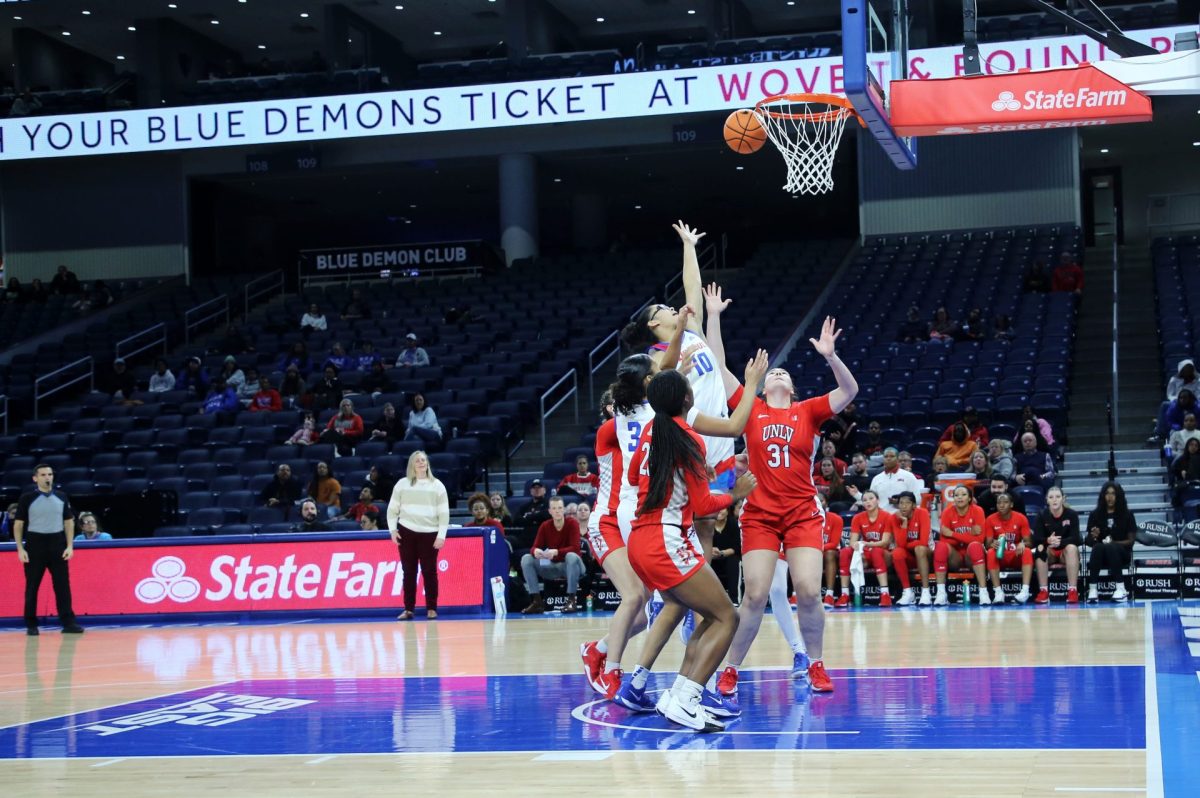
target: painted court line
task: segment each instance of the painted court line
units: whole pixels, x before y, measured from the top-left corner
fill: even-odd
[[[588,762],[605,760],[612,757],[612,752],[599,752],[577,751],[575,752],[553,752],[547,753],[534,757],[532,761],[539,762],[573,762],[586,761]]]
[[[1056,787],[1055,792],[1062,792],[1099,793],[1146,793],[1146,788],[1126,787]]]
[[[325,755],[312,760],[305,762],[306,765],[317,765],[330,760],[334,759],[338,755]]]
[[[1149,798],[1163,798],[1164,786],[1160,732],[1153,616],[1152,609],[1148,607],[1143,610],[1145,622],[1144,636],[1145,652],[1144,680],[1145,690],[1146,744],[1146,793]]]
[[[93,764],[91,767],[96,768],[104,767],[125,761],[125,758],[117,758]]]

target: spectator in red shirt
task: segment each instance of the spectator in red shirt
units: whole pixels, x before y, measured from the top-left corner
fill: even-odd
[[[252,398],[248,409],[253,412],[259,412],[266,411],[274,412],[282,410],[282,398],[278,391],[271,386],[269,377],[263,375],[259,380],[259,389]]]
[[[543,578],[565,578],[567,582],[567,602],[563,609],[564,613],[577,611],[576,597],[579,581],[586,569],[580,554],[580,530],[576,519],[566,517],[563,500],[557,496],[550,499],[549,504],[550,519],[540,525],[530,552],[522,557],[521,566],[531,603],[522,610],[522,614],[539,614],[546,611],[541,597]]]
[[[360,492],[359,500],[348,509],[340,518],[349,520],[360,521],[365,513],[372,512],[377,512],[378,508],[373,504],[374,498],[372,488],[368,487],[363,487]]]
[[[589,472],[590,463],[586,455],[579,455],[576,459],[575,464],[577,469],[575,473],[565,476],[558,485],[556,491],[557,495],[572,495],[589,500],[596,495],[599,489],[599,476]]]
[[[955,426],[959,423],[964,424],[968,431],[968,436],[980,448],[986,449],[989,443],[989,433],[987,427],[983,425],[976,409],[971,406],[964,407],[962,421],[951,424],[945,429],[938,442],[940,443],[952,440]]]
[[[847,465],[845,461],[837,457],[837,448],[835,443],[831,440],[825,440],[821,446],[821,456],[832,460],[838,474],[845,474],[847,469]]]
[[[1070,253],[1065,252],[1061,255],[1059,264],[1054,268],[1051,284],[1052,290],[1056,292],[1072,292],[1078,295],[1082,293],[1084,282],[1084,274],[1082,269]]]
[[[338,413],[330,419],[325,431],[321,435],[319,439],[321,443],[332,443],[337,446],[338,452],[341,456],[348,456],[352,454],[354,446],[361,441],[364,433],[364,423],[362,417],[355,413],[352,401],[344,398],[340,403]]]
[[[503,525],[500,521],[490,516],[491,508],[489,498],[485,493],[475,493],[468,500],[467,505],[472,517],[470,525],[480,527],[494,527],[503,537],[505,532]]]

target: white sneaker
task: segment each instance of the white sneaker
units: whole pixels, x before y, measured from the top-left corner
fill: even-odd
[[[1003,590],[1002,586],[997,586],[994,591],[995,593],[993,603],[999,605],[1003,605],[1007,602],[1007,597]]]
[[[1116,587],[1112,596],[1113,600],[1119,602],[1128,600],[1128,593],[1123,583],[1119,582]]]
[[[930,592],[927,588],[922,588],[919,604],[921,606],[930,606],[932,602],[932,596]]]
[[[902,591],[901,597],[896,602],[896,606],[909,606],[915,603],[914,592],[911,588],[907,588]]]
[[[669,687],[661,693],[655,704],[655,711],[661,715],[665,714],[665,710],[671,700],[672,691]]]
[[[1022,589],[1015,595],[1015,601],[1019,604],[1024,604],[1028,602],[1030,595],[1028,586],[1022,586]]]
[[[1096,584],[1091,584],[1088,588],[1086,601],[1090,602],[1094,602],[1098,601],[1098,588]]]
[[[939,591],[933,601],[934,606],[945,606],[948,604],[948,600],[947,593],[943,591]]]
[[[697,732],[708,731],[718,731],[724,729],[724,725],[711,716],[696,702],[694,706],[684,707],[672,693],[670,698],[661,712],[664,718]]]
[[[987,606],[992,604],[992,600],[989,596],[987,589],[986,588],[979,590],[979,597],[978,601],[981,606]]]

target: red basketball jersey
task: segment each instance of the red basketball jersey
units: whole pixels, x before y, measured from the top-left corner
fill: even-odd
[[[826,511],[825,516],[822,538],[823,543],[822,547],[822,551],[835,550],[840,547],[844,529],[844,520],[840,515]]]
[[[985,535],[990,540],[998,539],[1002,534],[1007,540],[1007,545],[1011,548],[1031,535],[1031,530],[1027,517],[1021,513],[1012,511],[1008,520],[1003,520],[998,512],[987,516],[984,527]]]
[[[706,475],[693,469],[675,468],[662,505],[647,511],[643,510],[650,484],[649,463],[649,452],[654,425],[652,421],[644,430],[630,465],[627,481],[638,486],[637,514],[633,523],[634,528],[658,525],[673,525],[686,530],[692,526],[693,515],[697,513],[703,516],[712,515],[732,505],[732,497],[726,494],[714,495],[710,492]],[[675,418],[675,422],[696,442],[703,456],[705,450],[704,441],[683,419]]]
[[[866,511],[858,512],[852,520],[851,529],[853,534],[858,534],[861,540],[868,542],[882,542],[884,534],[894,532],[894,526],[891,514],[883,510],[879,510],[876,518],[873,522]]]
[[[985,539],[984,525],[985,521],[983,510],[976,504],[971,504],[965,514],[960,515],[956,507],[952,503],[942,511],[940,518],[940,528],[943,536],[952,535],[956,543],[965,544],[972,542],[978,542],[983,543]],[[977,535],[973,529],[977,525],[981,530]]]
[[[928,546],[930,537],[931,521],[928,511],[920,507],[915,507],[912,516],[906,519],[899,513],[893,514],[893,524],[896,546]]]
[[[609,419],[600,426],[596,434],[595,452],[599,474],[599,487],[592,517],[597,517],[596,526],[589,521],[589,528],[598,528],[599,516],[615,515],[619,501],[619,487],[622,483],[623,475],[623,461],[613,419]]]

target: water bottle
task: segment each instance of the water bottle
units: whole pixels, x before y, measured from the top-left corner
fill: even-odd
[[[997,557],[998,560],[1003,560],[1007,546],[1007,535],[1001,535],[998,540]]]
[[[860,591],[854,591],[853,596],[853,606],[857,608],[862,606],[863,599]]]
[[[969,606],[970,602],[970,583],[968,580],[964,580],[962,586],[962,590],[961,603],[965,606]]]
[[[586,612],[590,614],[593,610],[593,596],[590,592],[586,598]]]

